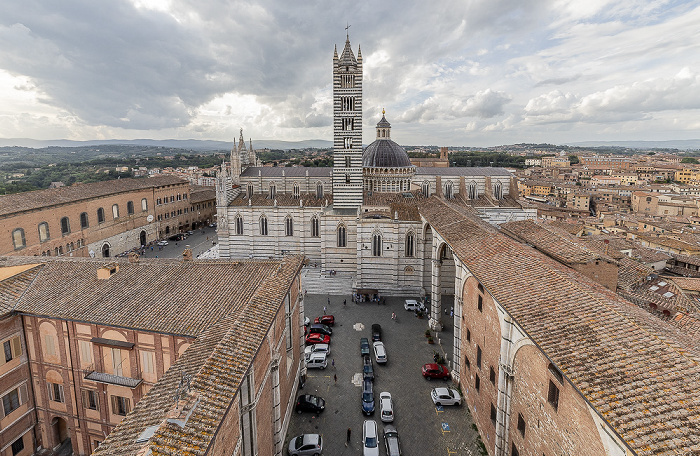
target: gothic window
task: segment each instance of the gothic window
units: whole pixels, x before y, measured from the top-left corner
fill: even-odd
[[[294,182],[293,187],[293,191],[292,189],[293,197],[295,198],[299,198],[300,194],[300,189],[298,184]]]
[[[345,175],[345,183],[350,183],[350,175],[351,174],[347,173]]]
[[[97,211],[97,215],[98,223],[104,223],[105,221],[105,216],[104,209],[100,207]]]
[[[130,215],[134,214],[134,205],[133,201],[128,201],[127,204],[127,213]]]
[[[235,222],[235,234],[238,235],[242,235],[243,233],[243,219],[240,214],[236,215]]]
[[[445,183],[444,194],[446,199],[452,199],[453,197],[453,184],[450,180]]]
[[[319,181],[316,185],[316,198],[318,199],[322,199],[324,196],[324,191],[323,184],[320,182]]]
[[[341,97],[341,103],[342,111],[354,111],[354,97]]]
[[[498,182],[493,185],[493,195],[495,199],[502,199],[502,187],[500,182]]]
[[[346,229],[344,225],[339,225],[337,229],[337,247],[346,247],[347,244],[347,240]]]
[[[377,256],[377,257],[382,255],[382,238],[381,234],[378,233],[373,235],[372,250],[372,252],[373,256]]]
[[[276,187],[274,184],[270,184],[269,191],[269,197],[270,199],[274,199],[276,196]]]
[[[247,186],[247,193],[248,197],[251,197],[254,191],[254,185],[251,183],[250,182]]]
[[[43,222],[38,225],[39,238],[40,242],[44,242],[50,239],[50,235],[48,223],[47,222]]]
[[[319,220],[317,216],[313,216],[311,220],[311,236],[314,237],[319,237]]]
[[[143,211],[147,211],[148,209],[148,205],[146,197],[141,200],[141,210]]]
[[[349,156],[345,156],[345,166],[346,168],[350,168],[351,166],[351,157]]]
[[[468,193],[468,197],[473,200],[478,198],[478,191],[476,183],[472,182],[469,184]]]
[[[430,184],[428,181],[424,181],[422,185],[422,190],[423,196],[427,198],[428,197],[430,196]]]
[[[112,207],[113,218],[115,219],[119,217],[119,206],[116,204],[115,203]]]
[[[354,128],[354,119],[350,118],[343,118],[342,121],[342,126],[344,131],[352,131]]]
[[[352,149],[352,138],[350,137],[345,137],[344,140],[344,148],[347,149]]]
[[[260,235],[268,235],[268,222],[266,216],[262,215],[259,222],[260,226]]]
[[[411,232],[406,235],[405,244],[405,256],[408,257],[413,257],[414,255],[414,234]]]
[[[66,235],[70,234],[70,225],[68,217],[62,217],[60,221],[62,235]]]
[[[12,237],[15,251],[16,250],[26,247],[26,244],[24,230],[21,228],[16,228],[12,233]]]
[[[293,219],[288,214],[285,219],[285,236],[293,236]]]

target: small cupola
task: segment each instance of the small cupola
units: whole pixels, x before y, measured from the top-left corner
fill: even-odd
[[[376,127],[377,135],[376,139],[390,139],[390,133],[391,127],[390,123],[386,120],[385,115],[385,111],[383,108],[382,113],[383,115],[381,120],[379,122]]]

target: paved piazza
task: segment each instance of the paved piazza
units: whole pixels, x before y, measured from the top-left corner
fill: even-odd
[[[294,436],[304,433],[319,433],[324,437],[324,455],[361,455],[362,424],[367,417],[361,411],[361,387],[355,380],[361,375],[362,363],[359,347],[360,337],[371,339],[371,324],[378,323],[382,326],[388,361],[387,365],[377,365],[373,358],[375,373],[374,392],[378,410],[368,418],[377,421],[381,442],[380,455],[386,455],[382,436],[384,425],[380,419],[379,392],[390,391],[394,402],[395,418],[393,425],[398,429],[403,455],[439,455],[480,456],[477,433],[472,426],[473,422],[467,406],[447,407],[439,413],[433,404],[429,394],[432,387],[452,384],[441,380],[425,381],[420,372],[422,364],[432,362],[433,350],[452,352],[452,327],[440,334],[444,337],[441,345],[427,343],[424,333],[427,328],[427,318],[419,319],[410,312],[403,310],[403,298],[387,298],[385,306],[374,303],[352,303],[350,296],[307,294],[305,301],[305,315],[312,319],[322,314],[324,305],[328,308],[327,313],[335,316],[329,364],[325,370],[309,369],[305,386],[298,394],[314,394],[326,399],[326,409],[319,416],[306,412],[299,414],[293,413],[285,444]],[[351,427],[351,444],[346,448],[346,430]],[[396,312],[399,319],[395,322],[391,320],[392,311]],[[444,323],[451,319],[443,313]],[[331,359],[335,360],[335,367],[331,367]]]

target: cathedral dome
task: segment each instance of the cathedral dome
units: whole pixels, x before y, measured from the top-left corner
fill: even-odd
[[[377,139],[364,150],[363,157],[363,167],[368,168],[400,168],[412,166],[409,157],[403,148],[395,142],[390,139],[390,132],[391,126],[384,115],[377,125]]]

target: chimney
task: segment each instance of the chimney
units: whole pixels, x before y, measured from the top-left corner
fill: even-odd
[[[102,280],[109,279],[111,276],[119,271],[119,264],[116,262],[108,263],[97,269],[97,276],[98,280]]]
[[[190,245],[186,245],[186,246],[183,252],[183,261],[186,262],[191,262],[193,259],[192,251],[190,247]]]
[[[129,263],[139,263],[139,256],[137,253],[133,252],[132,252],[128,254],[128,257]]]

